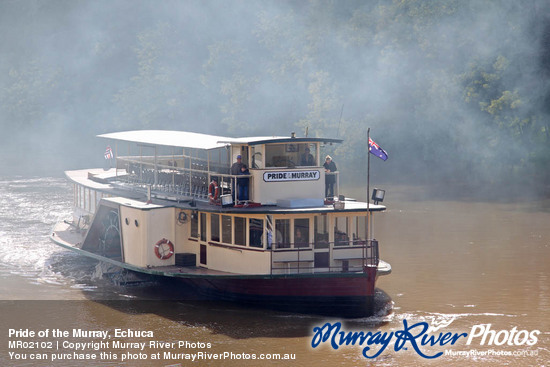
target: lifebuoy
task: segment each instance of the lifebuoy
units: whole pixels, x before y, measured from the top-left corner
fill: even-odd
[[[208,193],[209,198],[214,201],[218,199],[219,193],[219,186],[215,185],[212,181],[209,186]]]
[[[168,240],[164,238],[163,239],[158,241],[155,245],[155,249],[154,250],[155,254],[159,259],[164,260],[169,259],[174,253],[174,245]]]

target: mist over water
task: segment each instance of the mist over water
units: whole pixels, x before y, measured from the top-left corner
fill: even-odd
[[[385,162],[371,156],[371,187],[383,185],[388,211],[376,217],[375,234],[381,245],[381,258],[392,264],[393,272],[376,283],[391,299],[374,319],[349,320],[348,330],[396,331],[403,328],[403,320],[427,322],[442,331],[469,332],[473,325],[492,323],[494,330],[542,330],[539,344],[527,350],[539,353],[524,359],[446,357],[430,364],[542,365],[548,361],[550,295],[548,258],[550,246],[548,188],[550,180],[550,3],[544,0],[512,1],[390,1],[358,1],[139,0],[135,1],[0,0],[0,273],[0,300],[79,300],[77,304],[63,301],[46,306],[23,301],[2,315],[2,324],[17,327],[111,329],[137,326],[155,331],[157,340],[211,340],[216,351],[289,352],[298,354],[297,366],[365,364],[359,348],[311,350],[311,328],[327,321],[318,317],[244,309],[234,305],[185,302],[143,305],[137,302],[131,309],[102,301],[163,299],[164,294],[155,286],[125,287],[104,276],[95,263],[55,246],[47,237],[54,223],[70,217],[72,198],[63,170],[103,166],[106,142],[94,135],[132,129],[176,129],[230,136],[305,134],[343,138],[344,144],[323,147],[323,154],[332,154],[342,175],[344,193],[363,200],[366,175],[366,128],[371,127],[371,136],[391,157]],[[374,363],[379,366],[428,364],[408,351],[386,353]],[[58,310],[59,305],[68,305],[68,315]],[[5,354],[1,353],[0,362],[10,365]]]
[[[548,182],[549,98],[550,7],[546,1],[387,1],[284,1],[262,2],[240,1],[39,1],[4,1],[0,3],[0,111],[2,171],[60,174],[65,169],[101,165],[105,142],[93,137],[100,133],[132,129],[177,129],[231,136],[296,133],[344,138],[346,144],[325,147],[348,177],[364,177],[366,128],[372,127],[372,137],[390,154],[389,162],[372,162],[377,174],[390,181],[439,185],[492,185],[492,192],[505,186],[502,181],[535,182],[536,188],[545,190]]]

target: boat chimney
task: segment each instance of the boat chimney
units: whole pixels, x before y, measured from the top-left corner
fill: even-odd
[[[295,132],[291,132],[291,138],[294,138],[292,139],[296,138],[296,136]]]

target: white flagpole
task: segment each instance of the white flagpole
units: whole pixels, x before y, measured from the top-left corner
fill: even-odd
[[[368,149],[367,154],[367,196],[366,198],[367,202],[367,212],[366,235],[366,247],[370,246],[370,242],[371,243],[369,230],[370,228],[370,195],[369,197],[370,191],[370,148],[371,150],[370,143],[370,126],[367,130],[367,145]],[[365,248],[365,253],[367,250],[367,248]],[[364,255],[364,259],[366,260],[366,258]]]

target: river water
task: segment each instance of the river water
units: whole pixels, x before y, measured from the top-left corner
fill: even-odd
[[[49,231],[55,222],[69,217],[72,198],[70,187],[63,178],[0,177],[0,366],[240,366],[244,365],[341,366],[418,366],[431,365],[548,366],[550,359],[550,201],[532,199],[516,203],[431,199],[420,187],[387,187],[386,203],[388,210],[374,218],[375,237],[380,241],[381,257],[392,265],[393,273],[378,280],[377,315],[369,318],[344,320],[252,309],[224,303],[199,300],[179,301],[170,300],[170,292],[151,282],[133,283],[124,273],[106,278],[94,262],[57,247],[48,240]],[[330,339],[313,349],[314,327],[321,327],[326,323],[341,324],[342,331],[372,333],[379,336],[359,345],[330,345]],[[424,326],[429,327],[426,333],[433,336],[450,333],[444,344],[421,345],[421,338],[400,345],[395,333],[408,328],[411,335],[419,334]],[[109,344],[99,344],[101,337],[88,338],[73,334],[73,330],[109,332]],[[153,335],[114,335],[115,329],[144,331]],[[175,343],[172,349],[149,345],[150,341]],[[367,359],[381,349],[384,334],[390,342],[375,359]],[[113,345],[113,341],[147,343],[142,351],[139,345]],[[92,342],[79,351],[76,342]],[[473,339],[460,335],[453,345],[450,338],[464,333]],[[429,356],[442,355],[429,360],[418,354]],[[10,341],[30,344],[9,345]],[[416,352],[413,341],[421,347]],[[368,341],[372,350],[365,350]]]

